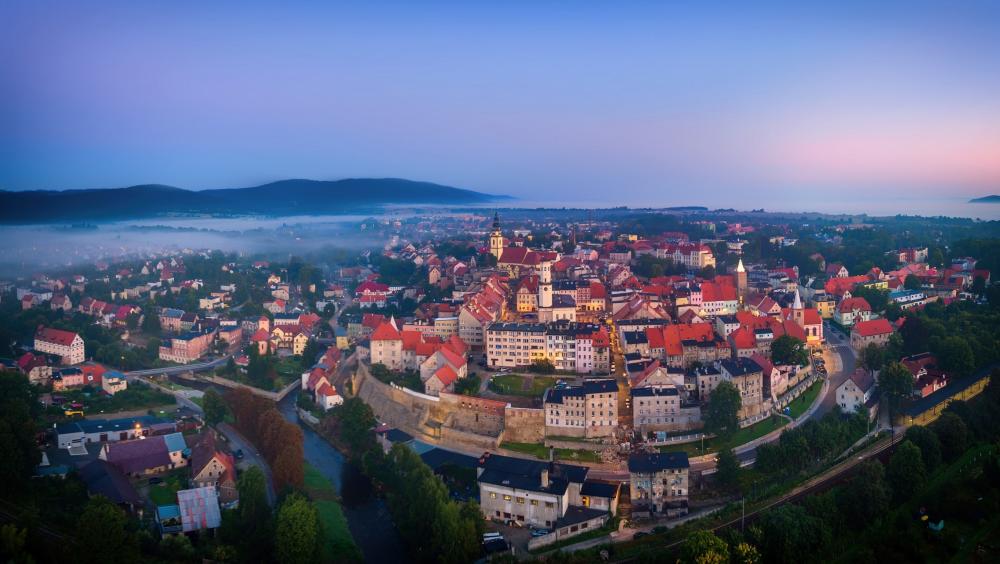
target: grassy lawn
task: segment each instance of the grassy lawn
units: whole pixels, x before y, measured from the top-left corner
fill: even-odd
[[[698,456],[736,447],[763,436],[786,425],[789,421],[781,417],[774,416],[750,426],[739,430],[728,441],[715,438],[704,440],[705,451],[701,450],[701,441],[694,442],[677,445],[668,445],[659,447],[661,452],[678,451],[686,452],[690,456]]]
[[[796,419],[808,410],[822,389],[822,380],[817,380],[801,395],[789,404],[790,413],[788,414],[794,419]]]
[[[163,477],[163,482],[159,484],[149,486],[149,497],[153,504],[157,506],[177,504],[176,492],[187,487],[187,482],[186,473],[189,469],[185,467],[177,470],[182,470],[186,472],[174,471]]]
[[[305,468],[304,483],[306,492],[316,508],[321,522],[324,536],[322,561],[327,562],[362,562],[362,556],[349,530],[345,516],[331,484],[315,467],[306,462]]]
[[[66,398],[66,403],[72,403],[77,402],[83,404],[84,410],[88,415],[102,412],[109,413],[124,411],[144,409],[162,406],[174,405],[176,401],[173,396],[155,389],[142,382],[131,382],[128,388],[112,396],[107,395],[99,390],[88,391],[86,387],[79,390],[62,391],[55,394]],[[50,408],[61,413],[63,408]]]
[[[591,462],[601,462],[600,455],[596,452],[584,449],[577,449],[555,448],[555,459],[566,461]],[[503,442],[501,447],[517,452],[533,455],[537,458],[544,460],[548,459],[549,452],[549,448],[542,444],[529,443]]]
[[[534,376],[528,390],[524,389],[526,377],[518,374],[506,374],[494,376],[491,380],[489,386],[491,390],[499,394],[520,396],[527,397],[538,397],[542,396],[545,390],[555,385],[558,378],[550,376]]]

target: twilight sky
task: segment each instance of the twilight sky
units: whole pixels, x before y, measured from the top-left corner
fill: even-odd
[[[870,2],[766,3],[744,8],[696,2],[446,2],[355,3],[299,2],[62,2],[19,0],[0,4],[0,188],[16,190],[109,187],[156,182],[194,189],[244,186],[289,177],[331,179],[355,176],[390,176],[425,180],[545,202],[656,205],[695,204],[776,208],[858,197],[898,200],[1000,194],[1000,2],[902,2],[875,7]]]

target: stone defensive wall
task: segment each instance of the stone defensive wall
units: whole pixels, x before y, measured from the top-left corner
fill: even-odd
[[[544,424],[545,418],[543,409],[513,407],[507,406],[504,413],[505,423],[503,440],[512,442],[527,443],[541,443],[544,439]]]
[[[370,375],[369,368],[365,362],[359,362],[351,379],[353,392],[369,405],[380,421],[409,433],[419,440],[435,443],[442,443],[478,449],[496,449],[504,432],[504,410],[506,403],[480,398],[443,393],[438,398],[394,385],[384,383]]]

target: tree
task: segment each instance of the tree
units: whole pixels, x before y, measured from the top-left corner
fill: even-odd
[[[27,378],[15,372],[3,371],[0,375],[0,449],[4,456],[0,456],[0,492],[8,494],[20,491],[30,478],[41,458],[41,454],[35,443],[35,421],[40,413],[40,405],[35,396],[35,391],[28,383]]]
[[[905,435],[905,439],[915,445],[920,449],[922,460],[927,471],[931,472],[939,466],[942,460],[942,455],[941,444],[938,437],[932,429],[924,426],[915,425],[908,428]]]
[[[946,411],[931,425],[939,440],[941,447],[943,459],[948,462],[956,460],[966,449],[969,437],[968,429],[965,423],[959,416],[954,413]]]
[[[702,530],[689,535],[682,546],[680,561],[686,564],[696,564],[717,562],[722,563],[729,561],[729,547],[725,541],[709,531]]]
[[[371,409],[364,401],[357,397],[353,397],[345,400],[341,405],[334,408],[332,414],[339,425],[339,436],[346,444],[352,453],[358,455],[374,442],[373,430],[376,424],[376,419]]]
[[[90,499],[77,521],[75,555],[79,562],[101,564],[130,563],[139,561],[139,544],[135,533],[131,531],[124,512],[102,495]]]
[[[268,499],[266,477],[259,467],[251,466],[238,477],[237,486],[239,497],[239,502],[237,510],[239,538],[234,540],[238,543],[238,550],[241,555],[241,560],[252,561],[259,559],[260,555],[269,554],[271,550],[272,528],[271,508]]]
[[[938,343],[936,353],[942,369],[952,374],[957,377],[965,376],[971,373],[975,367],[975,357],[967,339],[957,336],[942,338]]]
[[[206,422],[213,427],[224,420],[227,408],[220,394],[213,388],[208,388],[203,395],[202,404]]]
[[[921,289],[922,285],[921,281],[916,275],[911,274],[906,276],[904,280],[904,288],[908,290],[917,290]]]
[[[911,395],[913,387],[913,376],[908,369],[898,362],[893,362],[884,368],[880,373],[878,379],[878,384],[882,393],[886,394],[892,412],[896,413],[903,399]]]
[[[529,369],[532,372],[540,374],[553,374],[556,370],[555,366],[551,360],[546,358],[542,359],[536,360],[530,364]]]
[[[475,396],[478,392],[481,384],[481,378],[476,374],[471,374],[457,381],[454,388],[456,394]]]
[[[736,489],[739,485],[740,471],[740,464],[735,455],[732,449],[723,449],[718,454],[716,465],[716,479],[718,483],[723,489],[730,490]]]
[[[755,546],[745,542],[740,542],[733,547],[733,552],[731,560],[734,564],[759,564],[763,561],[760,552]]]
[[[986,281],[984,277],[980,276],[975,276],[969,292],[977,295],[981,295],[985,293],[986,287]]]
[[[822,521],[808,514],[801,505],[787,504],[765,513],[760,521],[761,539],[760,546],[764,562],[797,562],[802,560],[803,556],[816,553],[829,543],[832,535],[829,526]]]
[[[143,332],[149,335],[159,335],[161,331],[160,321],[159,317],[154,308],[149,308],[149,310],[143,314],[141,327]]]
[[[903,340],[903,350],[906,355],[913,355],[928,351],[929,345],[930,335],[926,324],[919,315],[908,314],[899,330],[899,333]]]
[[[892,490],[893,498],[896,503],[902,503],[909,499],[922,489],[926,481],[926,469],[922,457],[920,448],[910,441],[906,440],[897,447],[891,459],[886,472],[886,478]]]
[[[316,362],[317,358],[322,352],[322,346],[315,340],[317,339],[310,338],[303,350],[302,357],[303,361],[307,367],[311,366]]]
[[[771,350],[773,363],[780,365],[793,365],[802,366],[808,364],[808,353],[804,342],[798,339],[788,335],[782,335],[773,341]]]
[[[740,392],[731,382],[723,381],[710,393],[705,422],[705,430],[723,438],[728,438],[739,429],[739,422],[738,413],[742,406]]]
[[[861,354],[858,358],[858,363],[861,367],[870,372],[881,370],[885,362],[885,352],[883,347],[875,343],[870,343],[862,349]]]
[[[884,480],[884,469],[881,463],[876,460],[869,460],[860,465],[858,474],[841,490],[838,500],[841,511],[847,522],[870,523],[887,510],[889,505],[889,493]]]
[[[276,560],[280,563],[293,564],[315,562],[319,560],[321,535],[319,518],[317,510],[304,496],[298,493],[292,493],[286,498],[279,508],[276,521],[275,542],[275,548]]]

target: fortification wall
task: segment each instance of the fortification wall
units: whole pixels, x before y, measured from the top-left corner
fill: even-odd
[[[541,443],[544,439],[544,409],[522,408],[507,406],[505,410],[503,440],[512,442],[533,443]]]

